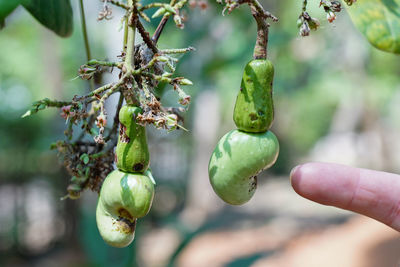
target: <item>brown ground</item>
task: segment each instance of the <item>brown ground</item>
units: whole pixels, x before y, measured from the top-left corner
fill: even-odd
[[[400,237],[399,233],[376,221],[360,216],[355,216],[344,224],[303,233],[295,236],[291,233],[276,232],[272,226],[240,231],[208,233],[197,238],[189,245],[180,258],[179,266],[203,267],[224,266],[236,259],[254,254],[272,252],[272,256],[262,258],[254,262],[251,266],[256,267],[339,267],[387,267],[400,266]]]

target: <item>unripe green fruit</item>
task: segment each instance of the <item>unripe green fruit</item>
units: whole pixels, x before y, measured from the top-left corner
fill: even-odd
[[[96,219],[98,228],[101,235],[105,242],[112,246],[119,247],[124,247],[128,245],[133,241],[136,222],[136,219],[145,216],[149,211],[151,207],[154,195],[154,186],[150,178],[141,174],[125,173],[119,170],[115,170],[106,177],[101,189],[96,211]]]
[[[275,163],[279,153],[279,144],[277,139],[274,134],[270,131],[263,133],[249,133],[237,130],[232,130],[222,137],[218,143],[211,156],[208,169],[210,181],[213,188],[217,195],[226,202],[233,205],[240,205],[245,203],[250,200],[254,193],[257,185],[257,179],[256,175],[263,170],[267,169]]]
[[[256,60],[251,60],[246,66],[243,74],[240,91],[239,92],[235,103],[233,119],[238,129],[244,131],[257,133],[266,132],[271,127],[274,117],[274,112],[272,94],[272,86],[274,71],[273,65],[269,60],[263,59],[258,59]]]
[[[119,112],[120,130],[116,151],[116,163],[119,170],[132,173],[140,172],[141,173],[147,169],[149,165],[149,158],[150,158],[148,149],[145,129],[146,128],[136,123],[136,117],[141,111],[141,109],[137,107],[129,105],[124,105]]]

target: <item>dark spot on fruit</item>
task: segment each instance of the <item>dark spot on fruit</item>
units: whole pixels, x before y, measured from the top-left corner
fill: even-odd
[[[119,217],[116,223],[117,225],[116,230],[127,234],[130,234],[135,232],[137,218],[131,220],[129,219]]]
[[[249,191],[249,193],[253,191],[257,188],[257,176],[253,176],[251,177],[250,178],[250,185],[248,193]]]
[[[261,110],[258,110],[258,114],[259,116],[263,116],[264,114],[265,113]]]
[[[125,209],[124,208],[120,208],[119,210],[118,208],[118,213],[121,218],[127,218],[125,219],[133,220],[133,216]]]
[[[133,170],[135,171],[139,171],[143,170],[144,165],[141,163],[137,163],[133,165]]]
[[[240,87],[240,91],[243,91],[243,89],[244,88]]]
[[[257,114],[253,113],[250,113],[249,116],[252,121],[254,121],[258,119],[258,118]]]
[[[247,81],[245,82],[249,83],[253,83],[253,80],[250,78],[249,78],[245,80]]]

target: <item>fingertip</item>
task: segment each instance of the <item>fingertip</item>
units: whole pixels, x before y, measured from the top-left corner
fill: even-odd
[[[307,183],[307,181],[303,181],[303,178],[311,177],[315,176],[313,174],[315,171],[315,167],[313,163],[306,163],[297,166],[293,168],[290,174],[290,178],[291,184],[293,188],[298,194],[303,195],[304,191],[302,187],[304,187],[304,183]]]
[[[291,171],[289,176],[290,182],[293,188],[296,190],[295,188],[295,184],[296,185],[299,178],[299,175],[300,171],[299,171],[302,165],[298,165],[294,167]]]
[[[316,162],[311,162],[309,163],[301,164],[292,169],[290,174],[290,178],[291,184],[295,192],[301,196],[309,199],[318,201],[322,204],[321,202],[325,202],[324,200],[326,196],[326,189],[324,185],[321,181],[323,178],[326,167],[324,164]]]

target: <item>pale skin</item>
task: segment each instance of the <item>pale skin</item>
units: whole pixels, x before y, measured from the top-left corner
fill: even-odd
[[[313,162],[296,166],[292,171],[290,175],[291,183],[295,191],[300,195],[308,199],[324,205],[334,206],[368,216],[385,224],[400,232],[400,175],[366,169],[356,168],[338,164]]]

